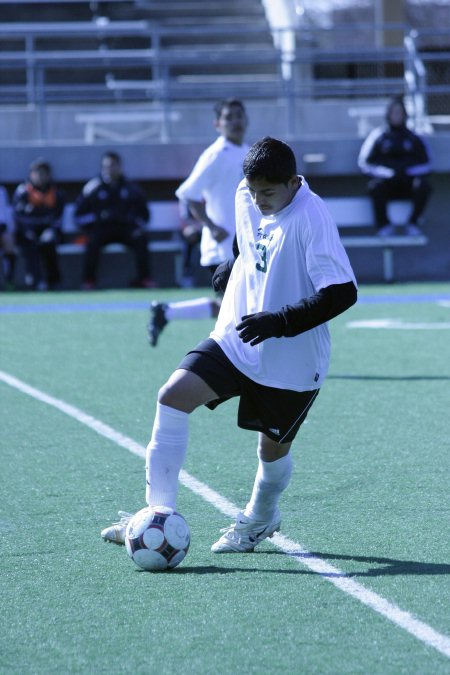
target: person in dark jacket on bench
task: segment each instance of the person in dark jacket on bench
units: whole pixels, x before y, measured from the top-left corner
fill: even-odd
[[[431,171],[431,161],[426,142],[408,127],[406,108],[401,98],[394,98],[389,105],[386,114],[386,124],[373,130],[364,141],[359,154],[358,163],[360,170],[370,178],[368,188],[373,204],[376,227],[380,236],[389,236],[395,233],[394,227],[388,220],[387,207],[388,201],[405,199],[412,201],[412,210],[405,229],[406,234],[413,235],[422,234],[419,226],[421,217],[428,202],[431,191],[428,176]]]
[[[134,287],[151,288],[155,285],[149,275],[148,242],[146,227],[150,215],[145,196],[138,186],[127,179],[123,174],[121,158],[116,152],[108,151],[102,157],[100,175],[93,178],[86,184],[76,201],[75,210],[75,220],[87,237],[83,271],[83,289],[88,290],[94,289],[97,284],[98,266],[102,248],[111,243],[120,243],[132,249],[135,256],[137,271],[137,278],[129,284]]]

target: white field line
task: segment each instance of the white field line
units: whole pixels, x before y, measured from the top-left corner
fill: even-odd
[[[450,637],[438,632],[409,613],[358,583],[348,576],[344,572],[311,553],[296,542],[276,533],[271,540],[274,545],[299,563],[325,579],[341,590],[383,616],[415,637],[422,642],[450,658]],[[146,449],[138,443],[72,405],[51,396],[0,370],[0,381],[32,397],[57,409],[83,424],[102,436],[140,457],[145,458]],[[181,483],[225,515],[233,519],[239,510],[234,504],[182,469],[180,476]]]
[[[401,319],[387,319],[382,318],[378,319],[356,320],[347,322],[346,327],[351,328],[379,329],[392,330],[450,330],[450,322],[408,322]]]

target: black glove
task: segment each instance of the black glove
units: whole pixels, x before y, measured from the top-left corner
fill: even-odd
[[[224,293],[234,264],[234,259],[230,259],[219,265],[216,269],[212,277],[212,285],[214,290],[218,293]]]
[[[239,332],[239,338],[245,343],[250,342],[250,346],[254,346],[269,338],[274,337],[278,338],[282,337],[286,326],[282,312],[260,312],[254,314],[243,316],[241,322],[235,327]]]

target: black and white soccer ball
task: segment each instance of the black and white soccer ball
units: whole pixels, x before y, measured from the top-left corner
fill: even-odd
[[[165,506],[147,506],[132,516],[126,528],[125,543],[128,554],[135,563],[141,568],[148,571],[160,571],[173,568],[180,564],[187,554],[190,543],[190,529],[184,517],[173,509]]]

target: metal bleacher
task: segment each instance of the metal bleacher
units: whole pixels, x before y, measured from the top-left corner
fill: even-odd
[[[130,146],[138,141],[141,145],[204,144],[212,138],[211,110],[214,100],[233,95],[244,99],[250,111],[250,139],[269,132],[292,141],[305,142],[305,155],[319,157],[324,139],[343,145],[350,140],[357,142],[368,129],[381,121],[387,99],[394,94],[405,94],[415,126],[428,134],[450,128],[449,105],[439,103],[449,97],[448,70],[450,55],[445,41],[429,50],[430,36],[411,31],[409,26],[361,24],[341,24],[328,29],[293,25],[274,28],[268,21],[261,0],[165,0],[29,0],[21,3],[0,0],[0,105],[3,122],[0,126],[0,145],[19,148],[11,160],[24,156],[26,146],[37,144],[55,154],[61,145],[88,150],[89,146],[111,141]],[[393,47],[389,39],[384,46],[380,37],[390,32],[403,36]],[[345,159],[341,152],[330,169],[339,172]],[[308,151],[308,142],[317,143],[313,153]],[[440,79],[429,74],[442,71]],[[428,100],[433,104],[432,115],[428,109]]]
[[[396,254],[396,273],[400,279],[410,278],[417,267],[424,276],[448,275],[448,227],[446,223],[450,145],[450,41],[447,23],[443,20],[441,29],[398,24],[377,25],[372,21],[338,20],[326,27],[306,23],[273,25],[265,12],[271,0],[114,0],[0,0],[0,146],[4,160],[0,165],[0,181],[11,195],[35,157],[42,154],[53,166],[55,175],[73,198],[88,178],[98,172],[102,152],[112,147],[120,153],[128,176],[143,183],[151,203],[174,199],[175,187],[188,175],[201,151],[215,138],[212,108],[216,100],[230,96],[242,98],[249,113],[248,142],[268,134],[289,141],[297,157],[299,169],[323,197],[346,197],[345,212],[353,215],[355,199],[363,195],[367,184],[356,165],[363,136],[383,120],[386,104],[392,95],[404,95],[414,128],[427,135],[433,161],[433,189],[426,255],[417,256],[403,244]],[[353,236],[351,255],[368,279],[379,279],[379,261],[373,261],[373,250],[360,250]]]

